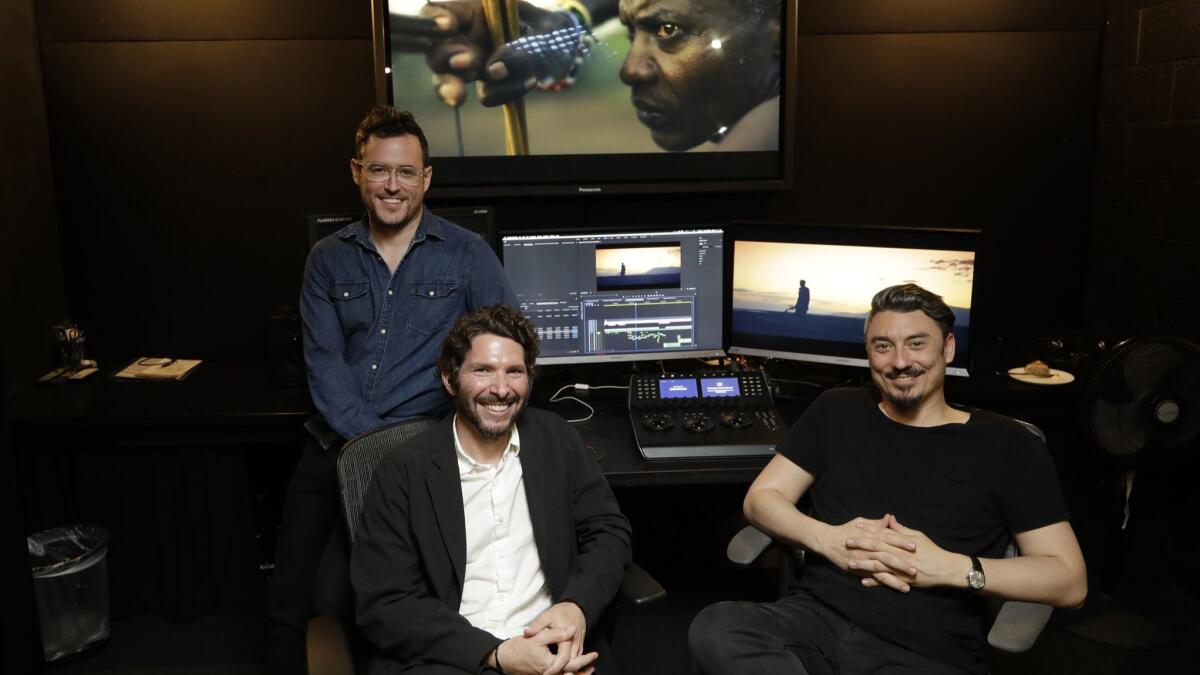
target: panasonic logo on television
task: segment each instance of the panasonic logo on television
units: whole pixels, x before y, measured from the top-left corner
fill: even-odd
[[[603,188],[601,187],[585,187],[581,186],[576,189],[580,193],[598,193],[602,192]]]

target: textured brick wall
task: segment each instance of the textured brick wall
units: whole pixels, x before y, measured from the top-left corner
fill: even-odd
[[[1088,315],[1094,328],[1116,338],[1148,332],[1182,335],[1200,341],[1200,148],[1200,0],[1108,0],[1108,22],[1102,40],[1102,65],[1094,200],[1087,283]]]

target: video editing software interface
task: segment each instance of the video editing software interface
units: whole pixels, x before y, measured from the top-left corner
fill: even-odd
[[[538,364],[639,360],[722,355],[723,230],[719,229],[662,229],[650,231],[618,231],[579,233],[510,234],[501,239],[505,271],[523,312],[537,327],[541,345]]]

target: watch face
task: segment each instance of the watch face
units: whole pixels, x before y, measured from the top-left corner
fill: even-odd
[[[971,589],[976,590],[981,590],[985,584],[985,577],[982,571],[978,570],[973,570],[968,573],[967,578],[968,583]]]

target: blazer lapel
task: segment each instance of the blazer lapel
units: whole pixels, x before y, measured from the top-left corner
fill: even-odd
[[[520,456],[526,499],[528,505],[534,538],[543,570],[551,584],[552,591],[556,591],[555,580],[558,567],[551,558],[559,547],[550,545],[548,541],[548,515],[546,502],[547,482],[545,460],[546,448],[544,444],[545,439],[536,434],[525,424],[518,423],[521,447]]]
[[[429,470],[426,479],[435,517],[449,558],[458,582],[458,590],[460,595],[464,583],[466,551],[465,519],[461,487],[453,445],[453,439],[451,435],[442,447],[449,448],[448,452],[439,449],[438,453],[430,459]]]

